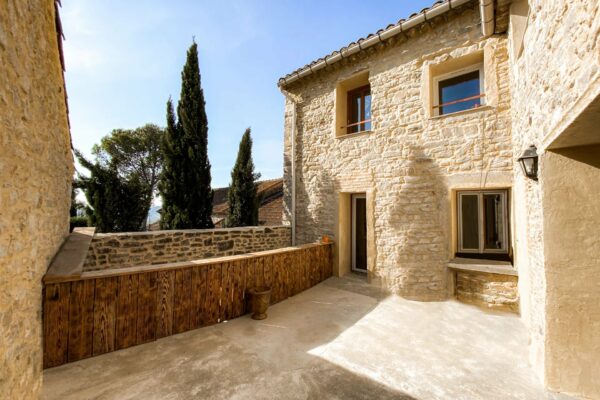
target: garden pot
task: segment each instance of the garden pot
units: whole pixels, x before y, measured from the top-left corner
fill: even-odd
[[[268,317],[266,313],[270,303],[270,297],[271,289],[268,287],[255,287],[250,289],[249,289],[251,309],[252,314],[250,318],[257,320],[262,320]]]

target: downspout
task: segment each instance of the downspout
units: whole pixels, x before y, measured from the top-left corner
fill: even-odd
[[[292,111],[292,115],[291,150],[291,155],[292,189],[291,209],[292,219],[292,246],[296,246],[296,153],[295,149],[296,139],[296,110],[297,104],[293,99],[292,102],[293,107]]]
[[[487,37],[493,35],[495,30],[494,4],[494,0],[480,0],[480,12],[481,18],[482,36]]]
[[[296,246],[296,149],[296,112],[297,104],[292,97],[283,90],[284,95],[292,104],[292,125],[290,137],[291,143],[291,211],[291,242],[292,246]]]

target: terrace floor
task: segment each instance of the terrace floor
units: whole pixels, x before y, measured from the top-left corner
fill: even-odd
[[[330,279],[270,308],[268,320],[255,321],[246,316],[224,323],[161,339],[157,341],[50,369],[44,371],[43,399],[184,399],[197,398],[226,399],[395,399],[566,399],[570,397],[545,392],[527,362],[527,334],[518,317],[510,314],[494,314],[454,301],[431,303],[414,302],[383,294],[356,277]]]

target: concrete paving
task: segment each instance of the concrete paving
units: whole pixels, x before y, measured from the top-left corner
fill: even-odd
[[[570,397],[545,392],[527,362],[527,334],[518,317],[510,314],[494,314],[454,301],[431,303],[414,302],[383,294],[356,277],[330,279],[313,288],[270,308],[269,319],[255,322],[247,316],[221,324],[165,338],[158,341],[46,370],[44,374],[43,399],[360,399],[557,399],[566,399]]]

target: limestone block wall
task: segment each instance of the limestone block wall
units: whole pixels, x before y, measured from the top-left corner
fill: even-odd
[[[456,274],[456,297],[460,301],[477,305],[485,308],[503,311],[508,311],[518,313],[519,308],[518,277],[516,276],[487,273],[464,272],[458,271]]]
[[[348,58],[286,87],[284,158],[285,221],[291,221],[291,138],[294,104],[296,102],[296,229],[298,243],[312,242],[324,234],[333,235],[337,244],[348,242],[349,228],[342,220],[349,218],[344,199],[347,193],[367,193],[368,247],[369,280],[406,297],[428,300],[445,299],[448,293],[447,262],[454,254],[452,204],[455,189],[506,188],[512,185],[513,156],[511,133],[507,40],[505,35],[497,35],[486,39],[481,36],[479,13],[474,2],[446,18],[434,20],[395,39]],[[433,66],[481,54],[485,67],[485,89],[489,106],[457,114],[438,117],[430,117],[429,74]],[[368,71],[372,97],[372,132],[338,137],[335,134],[336,84],[364,71]],[[338,264],[343,264],[349,249],[337,249]]]
[[[599,148],[582,148],[560,152],[547,149],[552,139],[562,134],[565,128],[582,109],[600,94],[600,14],[598,2],[582,0],[529,0],[514,1],[511,7],[510,64],[514,153],[518,155],[531,144],[536,145],[540,154],[539,182],[524,179],[520,169],[516,165],[513,192],[515,219],[515,263],[519,271],[522,315],[531,333],[531,360],[549,388],[592,398],[600,397],[600,350],[598,264],[597,230],[600,213],[594,205],[599,194],[596,184],[599,180],[597,160]]]
[[[68,233],[69,221],[70,186],[73,169],[65,97],[55,22],[54,0],[7,0],[0,8],[0,399],[26,399],[39,397],[42,380],[42,331],[41,312],[42,278],[53,256]]]
[[[241,254],[275,249],[290,246],[291,242],[291,229],[287,226],[229,228],[204,230],[188,230],[94,234],[83,269],[87,271],[176,262]]]

